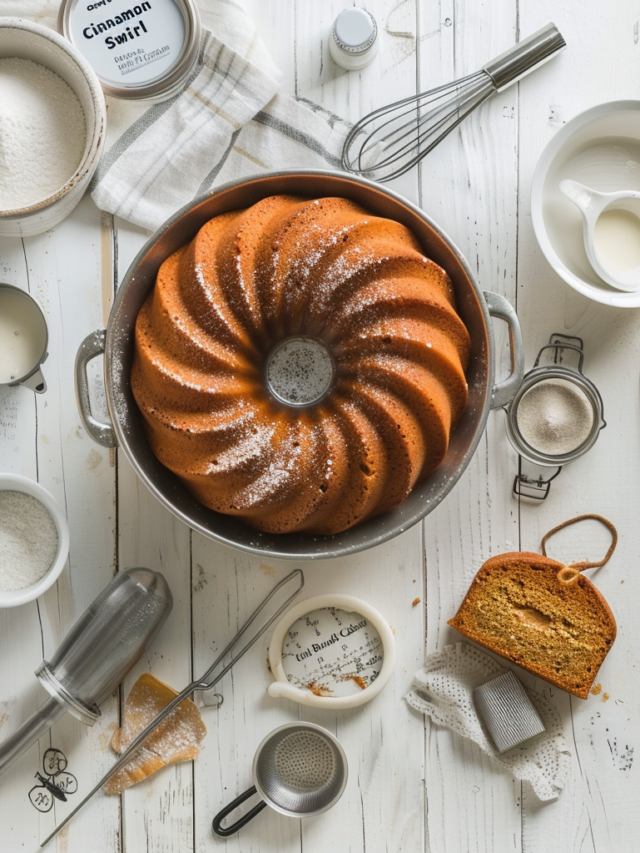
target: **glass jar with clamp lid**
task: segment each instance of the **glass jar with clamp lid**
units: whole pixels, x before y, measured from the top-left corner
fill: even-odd
[[[555,472],[546,478],[541,474],[536,478],[523,473],[521,464],[512,489],[515,495],[543,501],[549,493],[551,481],[557,477],[563,466],[583,455],[595,444],[601,429],[605,427],[602,398],[594,384],[583,374],[584,346],[581,338],[555,333],[550,336],[549,344],[542,347],[531,370],[526,375],[511,402],[505,407],[507,437],[521,458],[543,468],[556,468]]]

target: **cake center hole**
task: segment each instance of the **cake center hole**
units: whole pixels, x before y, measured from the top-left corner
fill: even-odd
[[[311,338],[303,337],[295,337],[286,340],[279,344],[271,354],[267,362],[266,377],[269,390],[277,399],[286,404],[296,406],[305,406],[318,402],[324,398],[332,386],[334,374],[333,358],[323,344]]]

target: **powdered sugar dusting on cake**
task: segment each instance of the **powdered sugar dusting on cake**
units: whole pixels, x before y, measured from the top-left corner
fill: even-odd
[[[275,426],[256,423],[250,431],[246,431],[236,442],[216,456],[205,470],[207,474],[227,473],[239,467],[248,465],[253,461],[262,459],[270,450],[271,440],[275,432]]]
[[[197,495],[205,505],[233,514],[266,533],[302,530],[326,536],[346,529],[356,521],[398,505],[421,469],[422,444],[417,438],[426,407],[418,393],[412,407],[411,383],[420,374],[403,366],[437,367],[448,390],[463,378],[455,349],[466,359],[464,337],[440,344],[456,322],[438,325],[438,317],[424,316],[422,304],[440,300],[446,275],[434,265],[433,285],[424,267],[432,263],[416,250],[416,241],[404,226],[365,213],[357,204],[340,198],[308,200],[277,195],[206,229],[184,253],[163,281],[164,300],[154,301],[147,335],[135,341],[139,349],[132,384],[152,445],[179,475],[183,459],[186,486],[198,475]],[[372,479],[377,470],[384,481]]]

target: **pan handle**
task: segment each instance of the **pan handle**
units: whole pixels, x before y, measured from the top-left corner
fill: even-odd
[[[491,409],[501,408],[510,402],[522,382],[524,374],[524,348],[519,321],[515,310],[504,296],[485,290],[484,294],[490,316],[505,320],[509,327],[509,337],[511,356],[511,372],[507,378],[494,385],[492,392]]]
[[[111,424],[106,424],[99,421],[92,415],[89,391],[89,385],[87,373],[87,364],[94,358],[104,353],[105,349],[106,330],[98,330],[89,334],[82,342],[77,353],[75,363],[75,387],[78,410],[84,429],[96,443],[108,448],[117,448],[115,433]]]
[[[247,791],[240,795],[218,813],[214,818],[212,823],[212,827],[215,834],[221,837],[229,837],[243,827],[261,811],[266,807],[267,803],[262,800],[246,814],[235,823],[226,828],[221,826],[222,820],[236,808],[252,796],[258,792],[255,786],[251,786]]]

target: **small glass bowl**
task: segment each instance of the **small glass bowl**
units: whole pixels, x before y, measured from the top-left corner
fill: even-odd
[[[0,608],[15,607],[33,601],[49,589],[58,579],[66,563],[69,552],[69,530],[67,520],[60,506],[50,494],[38,483],[20,475],[8,474],[0,474],[0,491],[16,491],[32,496],[41,503],[48,512],[55,524],[58,536],[58,548],[56,556],[47,572],[36,583],[19,590],[0,590]]]

